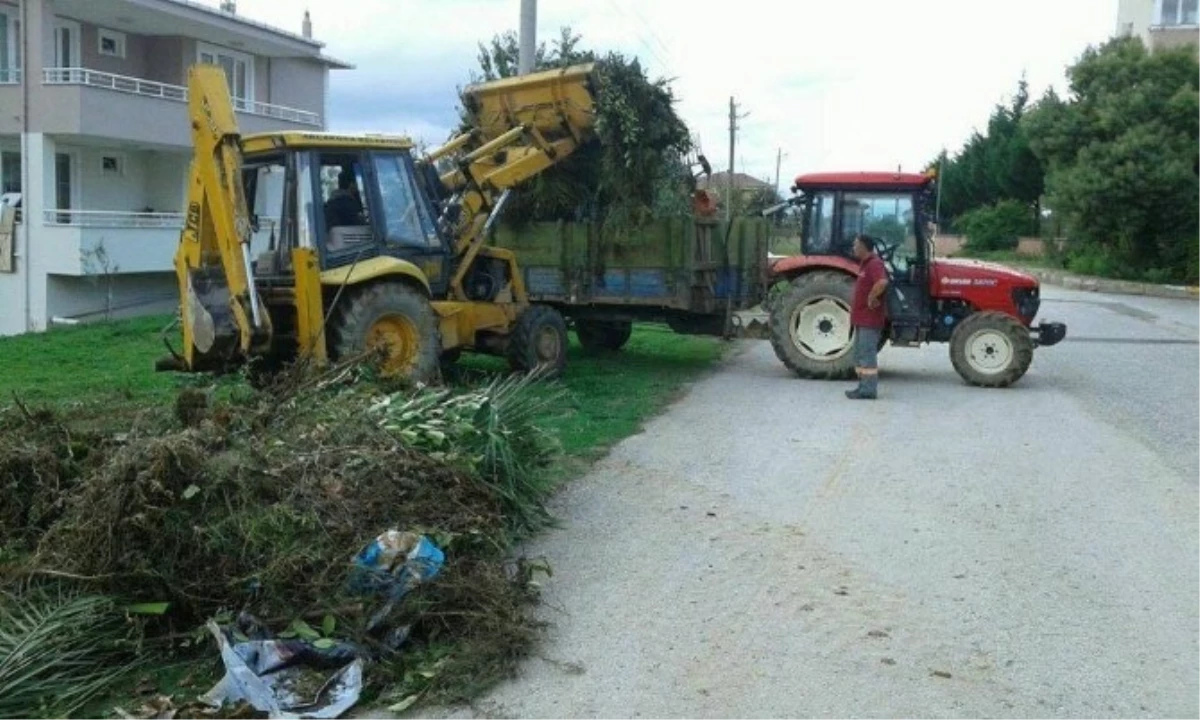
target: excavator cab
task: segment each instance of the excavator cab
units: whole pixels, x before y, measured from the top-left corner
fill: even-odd
[[[450,244],[436,231],[436,207],[423,191],[407,140],[374,141],[369,147],[342,147],[321,133],[287,133],[245,137],[243,183],[251,216],[256,277],[289,273],[290,250],[300,247],[314,250],[321,271],[335,270],[380,257],[404,258],[423,268],[437,269],[428,280],[435,293],[446,288]],[[270,148],[257,149],[266,142]]]

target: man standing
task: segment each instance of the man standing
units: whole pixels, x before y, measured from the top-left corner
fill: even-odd
[[[859,234],[854,238],[853,253],[860,263],[859,272],[854,289],[851,313],[851,321],[855,336],[853,353],[859,382],[858,387],[845,393],[849,399],[873,399],[877,398],[878,380],[877,354],[882,332],[886,322],[886,317],[883,299],[889,280],[887,271],[882,260],[874,251],[874,240],[865,234]]]

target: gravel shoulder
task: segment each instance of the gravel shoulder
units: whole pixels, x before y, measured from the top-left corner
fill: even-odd
[[[1200,715],[1197,488],[1186,472],[1196,438],[1175,457],[1144,438],[1140,422],[1093,400],[1096,387],[1065,382],[1076,369],[1041,350],[1028,377],[1007,392],[966,388],[951,370],[945,347],[884,351],[881,401],[852,404],[840,396],[845,383],[802,382],[787,375],[764,342],[748,342],[713,375],[557,496],[554,509],[564,524],[525,549],[553,565],[541,612],[551,627],[539,656],[475,707],[437,710],[432,715],[533,717],[718,716],[1140,717]],[[1065,304],[1080,325],[1101,309]]]

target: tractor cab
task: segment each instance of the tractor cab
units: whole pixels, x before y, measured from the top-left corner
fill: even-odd
[[[915,174],[862,172],[813,174],[799,176],[793,188],[793,204],[800,208],[802,256],[809,258],[834,258],[857,265],[852,249],[854,236],[864,233],[875,240],[877,253],[887,266],[891,279],[887,300],[891,341],[898,343],[917,343],[924,336],[930,311],[929,282],[933,252],[927,221],[933,214],[934,184],[932,176]]]

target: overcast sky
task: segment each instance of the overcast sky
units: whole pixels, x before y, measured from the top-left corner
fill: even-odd
[[[550,41],[562,25],[571,25],[589,49],[620,51],[640,58],[653,76],[672,77],[679,110],[717,170],[728,166],[728,100],[734,94],[743,113],[737,151],[737,170],[773,180],[777,149],[783,150],[782,188],[798,173],[846,169],[918,169],[945,145],[953,152],[974,129],[983,127],[993,106],[1010,96],[1024,71],[1036,97],[1048,86],[1065,87],[1064,70],[1088,45],[1105,41],[1116,28],[1117,0],[578,0],[540,0],[538,11],[538,36]],[[435,144],[444,140],[455,120],[456,90],[476,67],[476,43],[518,26],[520,0],[238,0],[238,13],[297,32],[306,6],[312,13],[315,37],[326,43],[326,53],[354,64],[356,69],[331,73],[330,130],[402,132]]]

